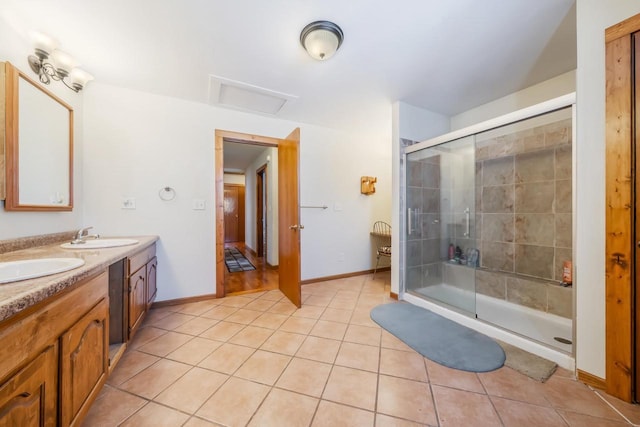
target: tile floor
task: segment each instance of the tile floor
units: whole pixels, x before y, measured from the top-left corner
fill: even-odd
[[[369,320],[369,310],[376,305],[389,302],[388,274],[379,274],[377,280],[362,276],[303,286],[303,308],[298,310],[277,290],[162,308],[152,310],[85,419],[84,426],[332,426],[483,426],[600,426],[622,426],[640,422],[640,409],[595,391],[573,379],[568,371],[560,370],[543,385],[506,367],[490,373],[477,374],[449,369],[424,358]]]

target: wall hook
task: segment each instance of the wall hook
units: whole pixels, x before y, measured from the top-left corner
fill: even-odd
[[[361,179],[361,193],[365,195],[370,195],[374,194],[376,190],[375,188],[375,184],[377,181],[377,177],[366,176],[362,176]]]

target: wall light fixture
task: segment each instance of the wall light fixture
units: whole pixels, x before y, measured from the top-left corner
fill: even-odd
[[[334,23],[329,21],[315,21],[304,27],[300,35],[300,41],[302,45],[311,57],[318,60],[325,60],[333,56],[341,45],[344,37],[342,29]]]
[[[32,32],[31,36],[34,46],[35,55],[29,55],[28,61],[31,68],[39,77],[40,82],[47,85],[53,80],[60,81],[66,86],[75,92],[79,92],[86,85],[88,81],[93,80],[93,76],[85,71],[75,67],[78,65],[74,59],[69,54],[57,49],[57,44],[55,40],[44,34],[37,32]]]

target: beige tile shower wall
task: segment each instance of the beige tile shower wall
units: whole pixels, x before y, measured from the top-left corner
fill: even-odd
[[[477,290],[481,293],[537,309],[568,317],[572,316],[571,289],[558,286],[562,279],[562,266],[564,261],[571,261],[572,234],[571,155],[571,119],[553,123],[477,142],[476,151],[476,210],[476,222],[478,226],[477,242],[481,252],[481,263],[477,278]]]
[[[512,303],[547,312],[567,318],[572,318],[572,289],[559,286],[553,282],[525,277],[520,275],[482,270],[476,270],[476,292],[492,297],[506,300]]]
[[[414,212],[412,232],[407,238],[405,255],[407,272],[407,280],[406,289],[414,289],[442,283],[442,274],[441,261],[444,256],[441,252],[440,238],[441,234],[441,203],[440,160],[439,155],[425,159],[407,161],[407,207]]]

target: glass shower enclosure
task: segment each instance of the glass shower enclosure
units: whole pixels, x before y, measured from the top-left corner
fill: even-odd
[[[410,153],[406,157],[406,189],[407,223],[406,258],[407,289],[463,312],[475,315],[476,308],[474,268],[478,258],[475,237],[475,140],[474,135]]]
[[[565,106],[493,126],[477,126],[468,133],[463,131],[406,147],[403,162],[404,195],[401,208],[404,229],[401,255],[402,291],[416,297],[520,335],[566,353],[572,353],[573,297],[572,265],[573,237],[572,102]]]

